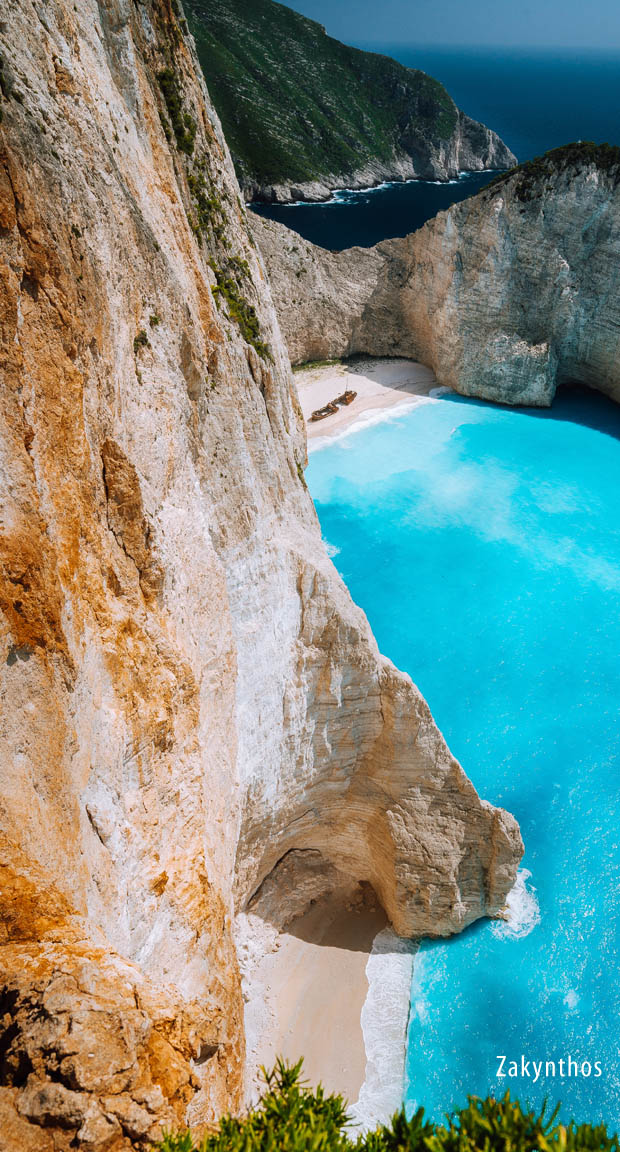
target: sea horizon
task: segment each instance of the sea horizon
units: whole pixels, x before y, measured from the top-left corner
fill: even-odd
[[[571,49],[507,49],[358,42],[354,46],[391,56],[408,67],[419,68],[442,83],[459,108],[497,133],[521,163],[578,140],[620,144],[620,49],[581,51],[577,59]],[[369,200],[366,188],[319,203],[252,205],[262,215],[280,221],[320,247],[336,250],[358,245],[368,247],[385,239],[409,234],[454,203],[475,193],[493,178],[494,172],[469,174],[466,184],[421,181],[409,185],[393,181]]]

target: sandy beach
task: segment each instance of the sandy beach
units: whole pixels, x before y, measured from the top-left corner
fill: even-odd
[[[295,379],[304,416],[306,421],[309,449],[316,445],[316,441],[339,435],[370,413],[418,403],[421,398],[428,397],[432,389],[437,387],[437,381],[431,369],[417,362],[401,358],[387,359],[357,358],[353,360],[295,370]],[[339,406],[337,412],[317,422],[309,420],[313,411],[322,407],[347,389],[357,392],[355,400],[348,406]]]
[[[254,1103],[262,1089],[261,1066],[271,1068],[279,1055],[293,1063],[303,1056],[305,1080],[346,1097],[355,1126],[362,1129],[388,1119],[401,1104],[414,943],[401,940],[388,928],[385,912],[372,900],[351,898],[351,891],[323,899],[282,931],[253,913],[241,913],[236,919],[236,940],[244,989],[248,1104]],[[351,361],[308,367],[294,373],[307,429],[310,449],[368,419],[370,414],[422,403],[438,385],[432,370],[412,360],[357,358]],[[356,399],[322,422],[309,422],[310,414],[347,389],[357,392]]]
[[[313,1086],[321,1082],[326,1090],[342,1094],[353,1108],[349,1111],[358,1125],[388,1117],[399,1104],[402,1085],[412,955],[398,955],[407,945],[392,935],[381,907],[332,897],[317,904],[282,933],[253,915],[238,916],[238,945],[243,975],[247,1045],[247,1068],[251,1103],[257,1098],[261,1086],[259,1067],[272,1067],[278,1054],[293,1062],[304,1056],[304,1078]],[[389,1003],[385,998],[385,988],[389,988]]]
[[[320,1081],[327,1090],[342,1093],[351,1104],[357,1100],[365,1076],[366,1056],[361,1024],[361,1015],[368,990],[366,967],[374,939],[387,923],[384,912],[378,907],[357,910],[333,900],[316,906],[273,939],[271,946],[251,973],[249,999],[256,1002],[245,1012],[249,1044],[252,1048],[251,1062],[256,1067],[271,1067],[279,1054],[294,1063],[303,1055],[305,1079],[315,1085]]]

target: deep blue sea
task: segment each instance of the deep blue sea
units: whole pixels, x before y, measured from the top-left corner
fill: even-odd
[[[407,66],[420,68],[442,81],[458,105],[467,113],[497,131],[521,162],[552,148],[580,139],[620,144],[620,50],[605,52],[574,50],[539,51],[451,49],[359,43],[360,47],[394,56]],[[329,204],[257,206],[255,211],[286,224],[314,243],[334,250],[356,245],[369,246],[385,238],[406,235],[452,203],[474,193],[493,177],[493,173],[465,177],[449,185],[437,185],[419,181],[385,186],[370,192],[342,192]]]
[[[563,1117],[620,1125],[620,714],[620,518],[620,408],[596,393],[560,392],[551,411],[506,409],[450,395],[351,434],[313,453],[306,475],[334,561],[356,601],[364,607],[382,651],[415,678],[449,744],[484,797],[511,810],[520,821],[526,852],[509,924],[481,922],[448,942],[426,942],[416,958],[409,1034],[407,1104],[422,1103],[436,1121],[469,1093],[502,1095],[507,1087],[523,1101],[561,1100]],[[519,1062],[524,1055],[531,1077],[496,1079],[499,1056]],[[560,1058],[591,1066],[590,1076],[560,1076]],[[532,1061],[556,1062],[556,1073],[533,1082]]]

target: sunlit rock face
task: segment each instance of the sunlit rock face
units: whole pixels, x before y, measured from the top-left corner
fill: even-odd
[[[577,382],[599,389],[617,400],[620,395],[620,339],[617,322],[620,298],[615,270],[620,256],[620,156],[616,149],[576,144],[548,153],[543,159],[515,170],[468,200],[455,205],[406,238],[386,241],[372,248],[329,253],[302,240],[278,224],[255,217],[251,223],[267,262],[280,323],[294,362],[355,353],[413,356],[432,366],[440,382],[464,394],[510,404],[549,406],[560,383]]]
[[[244,1041],[241,994],[230,922],[290,850],[319,853],[327,876],[337,869],[373,885],[400,933],[448,933],[500,907],[515,875],[522,844],[513,818],[483,803],[452,757],[412,682],[380,656],[364,615],[353,603],[325,552],[313,506],[304,484],[305,440],[300,412],[261,257],[252,241],[228,154],[180,18],[164,0],[35,4],[17,0],[0,26],[2,69],[0,195],[2,406],[2,649],[0,954],[2,976],[0,1130],[9,1152],[144,1147],[166,1126],[203,1123],[241,1102]]]

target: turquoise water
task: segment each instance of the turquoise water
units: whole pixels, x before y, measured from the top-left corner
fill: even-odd
[[[502,1095],[507,1086],[524,1101],[562,1100],[562,1116],[620,1125],[620,943],[619,720],[620,678],[620,409],[596,394],[562,393],[551,412],[505,409],[450,396],[358,432],[312,454],[307,478],[333,558],[355,599],[365,608],[382,650],[416,679],[451,747],[483,796],[510,809],[518,817],[526,847],[520,892],[509,924],[483,922],[448,942],[426,942],[416,959],[409,1035],[407,1102],[422,1103],[435,1120],[469,1093]],[[528,1061],[556,1061],[556,1076],[509,1079],[496,1079],[499,1055],[520,1062],[522,1053]],[[602,1076],[560,1078],[559,1059],[602,1065]]]

